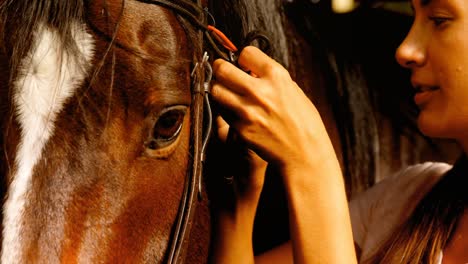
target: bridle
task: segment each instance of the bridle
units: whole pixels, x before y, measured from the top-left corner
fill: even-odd
[[[201,44],[199,50],[194,51],[194,59],[196,62],[191,74],[192,84],[192,105],[191,109],[192,119],[192,149],[193,161],[191,169],[191,173],[187,174],[182,197],[179,207],[176,221],[171,240],[167,257],[167,263],[171,264],[184,262],[186,250],[188,246],[188,235],[191,229],[196,209],[197,203],[202,197],[202,181],[203,167],[205,159],[205,152],[212,128],[212,116],[209,98],[210,84],[212,77],[212,71],[207,52],[203,50],[204,43],[208,43],[212,51],[219,57],[229,61],[234,62],[237,49],[224,35],[224,34],[209,24],[208,19],[210,15],[207,10],[203,7],[202,0],[182,0],[178,1],[162,0],[138,0],[138,1],[161,6],[171,10],[191,23],[197,30],[197,39]]]
[[[212,112],[209,99],[210,87],[213,72],[209,60],[208,54],[204,49],[204,44],[207,43],[211,51],[213,51],[215,56],[237,64],[237,54],[238,50],[234,44],[220,31],[210,24],[209,17],[214,24],[214,19],[208,11],[203,5],[203,0],[181,0],[177,1],[165,0],[137,0],[141,2],[158,5],[171,10],[176,14],[184,18],[197,29],[197,36],[198,42],[202,44],[194,53],[194,61],[198,61],[196,62],[191,74],[192,84],[192,105],[191,109],[192,119],[192,150],[193,160],[191,173],[187,175],[175,225],[167,257],[167,264],[184,263],[186,250],[188,246],[188,235],[191,229],[196,209],[197,203],[202,197],[202,181],[203,167],[205,159],[205,152],[212,128]],[[259,40],[259,44],[263,44],[263,50],[268,53],[270,46],[268,37],[261,32],[257,31],[252,31],[246,37],[242,46],[249,44],[255,40]]]

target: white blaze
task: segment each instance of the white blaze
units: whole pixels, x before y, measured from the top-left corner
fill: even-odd
[[[81,58],[75,58],[64,52],[63,46],[56,31],[46,27],[39,28],[30,53],[23,61],[13,91],[13,102],[21,132],[20,142],[18,146],[15,162],[16,172],[9,187],[7,199],[4,205],[3,235],[1,263],[25,263],[21,258],[22,242],[22,231],[24,211],[34,167],[40,160],[44,147],[54,131],[54,123],[68,98],[72,96],[76,89],[84,80],[87,68],[82,66],[89,63],[93,54],[94,45],[91,37],[86,31],[84,26],[76,24],[73,28],[73,35],[79,49],[85,61]]]

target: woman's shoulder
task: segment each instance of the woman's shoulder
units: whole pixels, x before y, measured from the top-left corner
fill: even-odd
[[[436,183],[448,170],[452,168],[452,165],[440,162],[423,162],[425,163],[416,164],[405,168],[394,174],[384,178],[384,179],[377,183],[366,191],[358,195],[352,199],[352,202],[357,201],[362,201],[370,199],[373,201],[385,199],[393,199],[396,190],[399,193],[411,193],[417,190],[420,194],[422,185],[428,186],[427,191],[431,190],[432,184]]]
[[[363,193],[353,198],[350,204],[350,211],[352,222],[355,242],[359,245],[364,256],[368,249],[379,242],[392,231],[405,219],[409,216],[419,202],[432,188],[453,165],[437,162],[426,162],[408,167],[404,169],[392,176],[387,177]]]

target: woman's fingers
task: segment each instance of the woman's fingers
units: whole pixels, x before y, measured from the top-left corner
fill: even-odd
[[[238,68],[229,62],[221,59],[217,59],[213,64],[213,71],[215,75],[217,81],[230,88],[230,90],[238,94],[244,94],[247,87],[253,86],[253,81],[254,83],[255,78]]]
[[[239,58],[239,63],[259,78],[253,77],[227,62],[223,61],[216,61],[214,69],[217,79],[212,88],[212,97],[219,106],[219,112],[248,148],[252,149],[265,160],[281,163],[284,158],[284,153],[290,153],[297,156],[301,155],[301,149],[296,146],[304,142],[311,142],[309,133],[303,132],[304,120],[314,118],[313,105],[292,80],[287,71],[278,63],[256,48],[252,47],[246,47]],[[288,135],[295,135],[292,141]]]
[[[218,137],[221,141],[221,142],[226,143],[229,131],[229,126],[225,120],[220,116],[217,116],[216,119],[216,125],[217,129]]]
[[[214,82],[211,89],[211,95],[216,102],[222,107],[225,109],[235,110],[238,109],[241,104],[241,96],[234,92],[223,84],[218,82]]]
[[[280,64],[261,51],[261,50],[253,46],[246,46],[242,51],[239,57],[238,62],[241,68],[249,70],[252,75],[260,78],[269,76],[273,75],[278,71],[284,69]]]

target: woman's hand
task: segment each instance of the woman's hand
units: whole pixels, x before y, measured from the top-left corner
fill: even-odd
[[[214,72],[217,80],[212,89],[212,97],[222,108],[222,115],[246,144],[264,159],[280,167],[303,165],[304,161],[315,161],[319,163],[330,155],[334,156],[334,151],[320,116],[315,107],[303,92],[291,78],[287,70],[255,47],[246,47],[239,56],[239,65],[250,74],[241,70],[230,63],[223,60],[216,60],[214,64]],[[315,155],[317,159],[311,159]]]
[[[214,71],[217,82],[213,85],[212,97],[218,104],[222,115],[243,143],[268,162],[274,164],[283,178],[287,195],[291,238],[294,263],[356,263],[351,227],[342,175],[332,144],[317,109],[292,79],[286,69],[255,47],[246,47],[240,54],[238,63],[245,71],[239,69],[230,63],[222,60],[214,61]],[[233,232],[231,238],[241,237],[240,232]],[[249,238],[251,234],[243,234]]]

